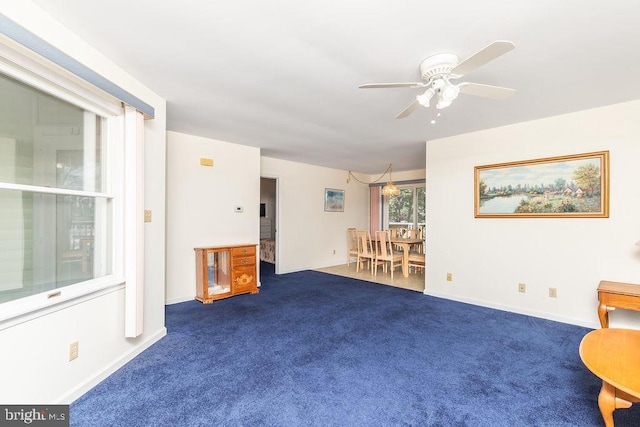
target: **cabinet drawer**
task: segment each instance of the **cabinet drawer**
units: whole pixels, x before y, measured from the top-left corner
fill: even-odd
[[[235,256],[232,259],[232,268],[234,268],[246,266],[254,266],[255,264],[255,255],[251,256],[245,256],[241,257]]]
[[[639,311],[640,311],[640,295],[630,295],[614,294],[602,292],[599,292],[599,298],[600,302],[608,306]]]
[[[249,246],[245,247],[239,247],[233,248],[231,249],[231,253],[232,257],[234,257],[255,256],[256,252],[256,247],[254,246]]]

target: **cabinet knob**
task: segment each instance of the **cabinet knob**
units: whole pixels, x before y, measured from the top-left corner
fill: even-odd
[[[247,264],[248,261],[245,259],[243,259],[242,262],[243,264]]]

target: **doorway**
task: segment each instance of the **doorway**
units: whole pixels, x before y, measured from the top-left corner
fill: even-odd
[[[261,276],[269,274],[274,274],[278,271],[277,266],[278,262],[277,249],[277,204],[278,182],[276,178],[261,177],[260,184],[260,259],[261,265],[260,272]]]

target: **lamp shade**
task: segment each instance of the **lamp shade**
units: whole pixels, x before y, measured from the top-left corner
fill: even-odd
[[[390,181],[382,188],[381,192],[383,196],[391,197],[392,196],[398,196],[400,193],[400,189],[396,186]]]
[[[417,96],[416,98],[419,103],[423,106],[428,108],[430,103],[431,98],[434,96],[435,92],[432,88],[428,88],[423,94]]]
[[[452,84],[447,80],[445,80],[445,85],[440,89],[438,98],[437,107],[438,109],[442,109],[450,106],[452,102],[456,99],[458,95],[460,90],[458,86]]]

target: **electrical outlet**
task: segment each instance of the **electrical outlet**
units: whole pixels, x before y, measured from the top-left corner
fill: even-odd
[[[557,298],[557,288],[549,288],[549,297],[552,298]]]
[[[519,283],[518,286],[518,291],[521,293],[526,293],[526,284],[522,283]]]
[[[448,281],[452,281],[452,273],[447,273],[446,276],[446,280]]]
[[[79,347],[78,349],[79,344],[78,341],[74,341],[76,342],[71,343],[69,347],[69,361],[71,361],[77,358],[78,357]]]
[[[144,210],[144,222],[151,222],[152,220],[152,211],[150,210]]]

